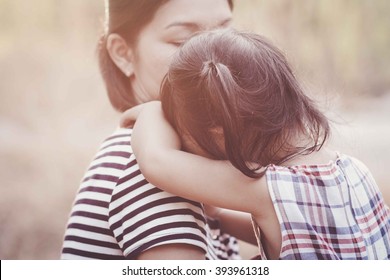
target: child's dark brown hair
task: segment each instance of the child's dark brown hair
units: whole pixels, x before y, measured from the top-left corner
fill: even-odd
[[[214,159],[227,159],[244,174],[251,177],[261,177],[264,173],[261,169],[269,164],[280,164],[300,153],[309,153],[320,149],[329,136],[329,124],[327,119],[317,108],[310,98],[305,95],[284,56],[279,50],[263,37],[257,34],[232,30],[219,30],[200,34],[190,39],[175,56],[161,88],[161,96],[164,113],[179,134],[186,134]],[[302,135],[311,140],[303,145],[295,145],[293,140]],[[219,144],[214,132],[221,129],[224,137],[224,148]]]

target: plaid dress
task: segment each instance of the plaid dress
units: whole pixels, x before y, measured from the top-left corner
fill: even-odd
[[[383,198],[371,174],[365,165],[353,158],[342,154],[336,161],[321,165],[304,165],[288,167],[269,165],[266,172],[266,177],[269,191],[281,228],[282,242],[279,259],[390,259],[390,210],[384,203]],[[265,253],[261,250],[260,258],[266,259]]]

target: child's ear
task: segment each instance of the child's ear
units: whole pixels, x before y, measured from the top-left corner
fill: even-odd
[[[215,140],[219,147],[220,151],[226,154],[225,145],[225,141],[223,128],[220,126],[212,128],[210,130],[211,135]]]
[[[210,133],[214,136],[219,138],[224,136],[223,128],[219,126],[217,127],[215,127],[210,129]]]
[[[133,59],[133,51],[128,45],[124,38],[118,34],[114,33],[108,35],[106,47],[109,54],[111,58],[114,63],[123,73],[125,76],[129,77],[134,74]]]

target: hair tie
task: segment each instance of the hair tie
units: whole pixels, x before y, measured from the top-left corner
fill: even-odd
[[[207,62],[206,63],[210,69],[216,69],[216,64],[211,60]]]
[[[210,74],[215,73],[217,76],[218,74],[217,64],[212,60],[207,60],[209,61],[203,62],[203,63],[200,75],[202,76],[200,77],[206,77]]]

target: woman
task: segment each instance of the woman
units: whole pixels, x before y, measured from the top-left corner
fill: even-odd
[[[229,235],[222,233],[216,220],[207,222],[201,204],[178,197],[162,191],[149,184],[140,172],[134,156],[131,152],[131,129],[119,129],[104,142],[85,175],[75,200],[65,235],[62,252],[62,259],[86,258],[99,259],[202,259],[239,259],[237,241]],[[100,67],[107,89],[110,101],[114,108],[121,112],[137,104],[152,100],[158,99],[160,83],[167,70],[172,55],[181,44],[197,31],[224,27],[230,25],[232,18],[232,2],[227,0],[157,0],[153,1],[133,0],[112,0],[107,2],[106,13],[107,20],[105,33],[99,43],[99,55]],[[248,229],[248,240],[253,240]]]

